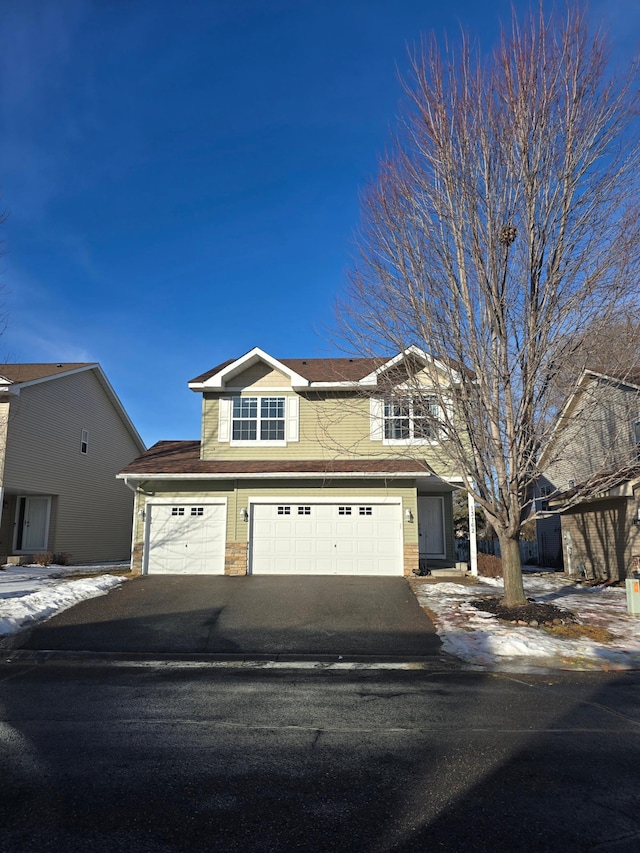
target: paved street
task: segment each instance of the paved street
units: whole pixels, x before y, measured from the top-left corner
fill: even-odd
[[[640,817],[637,788],[640,753],[640,679],[639,675],[563,674],[518,677],[454,672],[339,672],[139,666],[16,663],[0,665],[0,718],[3,792],[0,802],[0,851],[270,851],[512,851],[636,851],[640,842]]]

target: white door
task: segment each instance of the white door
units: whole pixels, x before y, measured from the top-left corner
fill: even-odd
[[[224,574],[226,505],[206,503],[176,501],[171,504],[147,504],[147,573],[152,574]]]
[[[444,523],[444,499],[439,496],[418,496],[418,516],[419,552],[421,557],[446,558]]]
[[[47,550],[51,498],[39,496],[19,497],[17,505],[18,516],[16,528],[16,540],[15,547],[17,551],[35,552]]]
[[[311,500],[278,504],[252,504],[250,538],[250,571],[254,574],[403,575],[401,508],[399,504],[378,504],[347,499],[342,503],[315,503]]]

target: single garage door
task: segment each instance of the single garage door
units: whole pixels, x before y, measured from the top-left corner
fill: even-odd
[[[403,575],[401,504],[346,501],[338,504],[318,503],[302,500],[298,502],[273,504],[252,503],[250,546],[250,571],[254,574]]]
[[[226,521],[226,504],[177,501],[170,504],[147,504],[148,524],[147,572],[151,574],[224,574],[225,533]]]

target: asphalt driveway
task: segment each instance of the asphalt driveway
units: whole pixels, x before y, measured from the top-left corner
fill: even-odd
[[[421,658],[439,654],[441,643],[431,622],[419,605],[407,581],[401,578],[321,577],[294,577],[146,576],[129,580],[106,595],[80,603],[32,630],[21,642],[21,649],[100,653],[190,655],[313,657],[317,656]]]

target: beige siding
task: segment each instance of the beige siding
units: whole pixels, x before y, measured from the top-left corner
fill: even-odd
[[[575,574],[583,566],[588,576],[601,579],[621,580],[625,578],[630,566],[632,556],[640,554],[640,530],[631,523],[636,518],[637,506],[635,499],[617,498],[585,504],[567,512],[561,516],[565,562],[565,569]],[[570,560],[567,555],[567,537],[570,537],[572,552]]]
[[[146,502],[155,498],[196,499],[202,497],[224,497],[227,502],[227,523],[226,538],[228,546],[247,546],[249,525],[241,516],[241,508],[249,508],[251,499],[275,498],[290,499],[318,498],[339,500],[348,498],[363,501],[367,498],[402,498],[403,543],[405,550],[414,548],[417,560],[418,536],[418,519],[417,492],[414,481],[407,479],[385,483],[379,480],[358,479],[325,481],[320,479],[295,479],[270,481],[266,479],[214,481],[170,481],[154,482],[150,494],[151,484],[147,484],[149,494],[138,493],[134,518],[133,557],[132,568],[138,572],[142,570],[146,520],[142,512]],[[435,496],[442,496],[444,500],[446,545],[447,561],[455,560],[452,518],[452,497],[450,492],[443,493],[429,492]],[[411,509],[412,521],[407,518],[406,509]],[[433,561],[434,565],[443,561]]]
[[[243,389],[266,389],[275,388],[282,389],[291,387],[291,382],[289,377],[277,370],[273,370],[270,366],[263,363],[259,363],[250,367],[246,370],[229,380],[229,385],[234,388]]]
[[[456,472],[442,461],[442,451],[438,445],[400,446],[387,445],[380,441],[372,441],[370,437],[370,404],[368,399],[355,398],[350,394],[332,392],[324,394],[318,392],[299,397],[299,441],[288,443],[286,447],[250,446],[234,446],[227,442],[218,442],[218,395],[205,393],[203,403],[202,459],[233,460],[261,459],[268,460],[320,460],[366,458],[406,458],[423,459],[443,476],[453,476]]]
[[[127,559],[130,553],[131,519],[133,495],[123,482],[115,479],[116,473],[140,453],[140,449],[110,401],[93,370],[22,388],[21,395],[12,401],[9,420],[4,489],[14,494],[56,495],[52,509],[49,550],[71,552],[74,562]],[[82,428],[89,431],[88,453],[84,455],[80,450]]]

